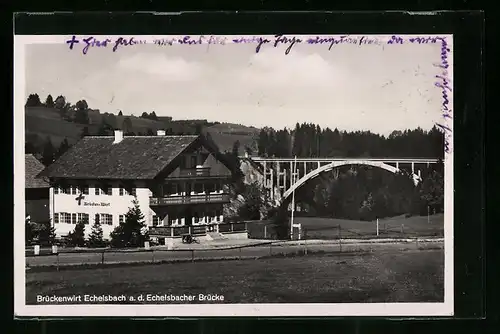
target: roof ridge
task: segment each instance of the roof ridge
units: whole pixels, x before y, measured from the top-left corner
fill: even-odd
[[[129,136],[125,135],[124,134],[123,139],[128,138],[163,138],[168,137],[166,138],[177,137],[185,137],[183,138],[190,137],[197,137],[201,135],[135,135]],[[114,136],[113,135],[107,136],[102,136],[94,135],[92,136],[85,136],[81,139],[88,138],[114,138]]]

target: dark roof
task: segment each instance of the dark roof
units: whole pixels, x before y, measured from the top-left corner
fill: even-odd
[[[36,178],[39,173],[45,168],[44,165],[31,154],[25,154],[25,188],[49,188],[49,184],[44,179],[40,178]]]
[[[152,179],[159,173],[178,155],[194,142],[199,136],[124,136],[121,142],[114,144],[114,136],[89,136],[83,138],[73,146],[61,157],[38,175],[59,178],[94,179]]]

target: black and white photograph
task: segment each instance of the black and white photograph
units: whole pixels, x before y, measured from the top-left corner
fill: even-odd
[[[15,36],[14,86],[15,256],[15,313],[19,316],[436,316],[453,315],[453,35],[373,35],[271,35],[255,36],[223,35],[171,36],[61,35]]]

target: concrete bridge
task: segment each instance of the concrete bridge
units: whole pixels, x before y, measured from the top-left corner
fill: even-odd
[[[425,158],[296,158],[274,158],[252,157],[245,156],[240,159],[248,163],[249,167],[256,170],[265,189],[270,189],[271,199],[283,202],[287,200],[293,192],[303,185],[321,174],[334,170],[339,167],[344,166],[349,166],[353,167],[357,165],[376,167],[392,173],[396,173],[403,170],[412,174],[414,182],[417,185],[422,179],[422,172],[423,167],[428,167],[432,164],[438,163],[439,159]],[[244,169],[243,173],[248,173]]]

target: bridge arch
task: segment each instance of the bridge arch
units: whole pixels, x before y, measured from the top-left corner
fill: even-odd
[[[349,165],[362,165],[376,167],[383,169],[395,174],[400,171],[400,169],[382,162],[376,161],[370,161],[364,160],[360,161],[352,160],[348,161],[335,161],[314,170],[308,173],[295,182],[289,189],[285,191],[281,200],[283,202],[296,190],[304,184],[310,180],[315,178],[322,173],[328,172],[338,167]],[[419,176],[413,173],[412,173],[414,184],[416,185],[422,180]]]

